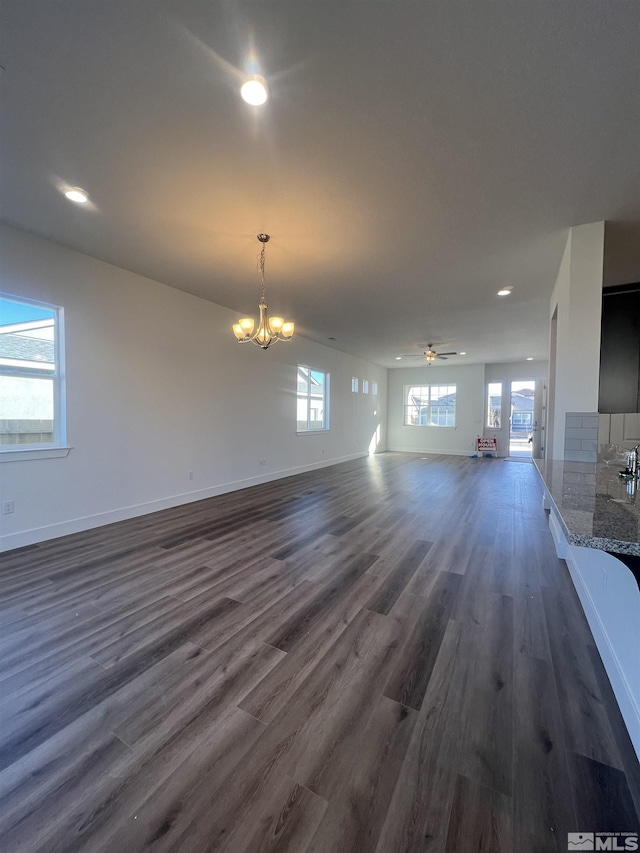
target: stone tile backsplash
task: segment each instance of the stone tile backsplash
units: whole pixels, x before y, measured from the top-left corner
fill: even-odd
[[[599,416],[597,412],[571,412],[566,414],[565,425],[564,459],[569,461],[588,462],[597,462]]]

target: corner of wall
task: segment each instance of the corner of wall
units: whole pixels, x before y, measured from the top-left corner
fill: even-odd
[[[571,227],[566,243],[550,302],[551,333],[550,338],[550,364],[547,439],[549,458],[560,459],[567,458],[566,453],[592,453],[581,444],[579,448],[573,443],[591,440],[564,434],[567,427],[566,418],[584,412],[591,416],[598,408],[600,330],[604,247],[604,221]],[[564,444],[568,438],[571,446]]]

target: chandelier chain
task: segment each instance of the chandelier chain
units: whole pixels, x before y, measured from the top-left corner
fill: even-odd
[[[265,244],[263,241],[258,261],[258,268],[261,274],[261,279],[262,289],[261,296],[262,300],[265,300],[265,258],[266,254],[265,249]]]

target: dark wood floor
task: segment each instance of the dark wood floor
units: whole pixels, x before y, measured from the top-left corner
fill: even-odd
[[[351,853],[506,851],[567,851],[567,831],[636,831],[640,806],[640,771],[564,563],[555,558],[534,466],[503,461],[391,453],[345,464],[13,552],[0,558],[0,851],[125,851]]]

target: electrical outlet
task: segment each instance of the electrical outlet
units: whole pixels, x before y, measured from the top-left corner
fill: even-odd
[[[194,478],[194,472],[192,471],[188,471],[188,480],[193,480]]]
[[[13,500],[8,500],[3,502],[3,514],[7,515],[14,513],[15,509],[14,502]]]
[[[259,460],[259,464],[262,466],[266,466],[266,458],[265,460],[264,458]]]

